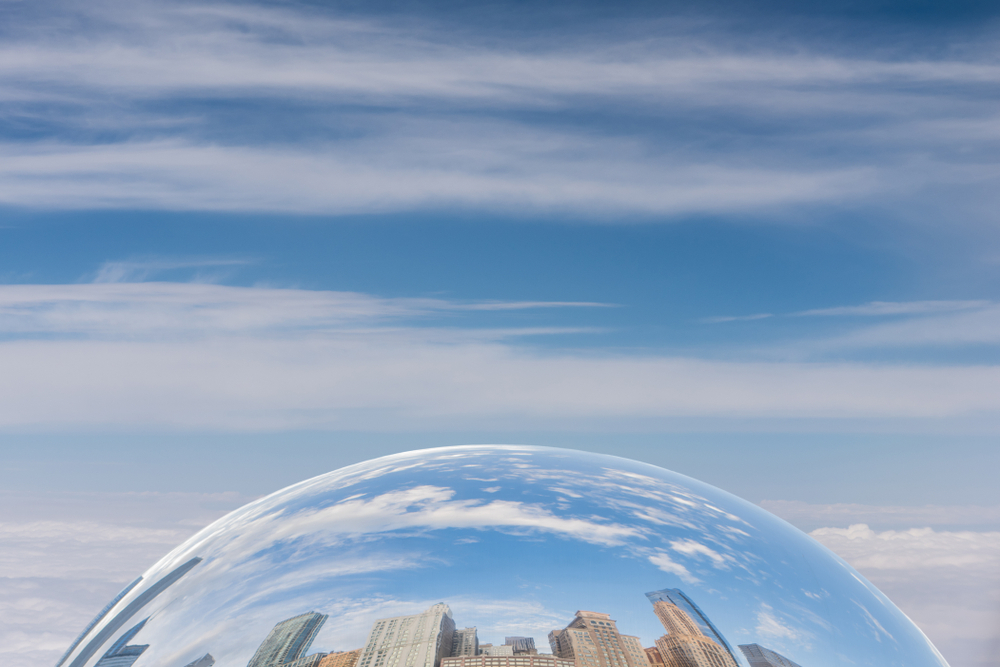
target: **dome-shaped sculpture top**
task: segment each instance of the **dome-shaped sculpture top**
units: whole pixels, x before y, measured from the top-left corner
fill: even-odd
[[[416,451],[354,465],[296,484],[237,510],[198,533],[133,582],[101,612],[60,661],[59,667],[520,667],[935,667],[946,664],[926,638],[888,599],[839,558],[802,533],[759,508],[722,491],[664,469],[624,459],[565,450],[507,446],[468,446]]]

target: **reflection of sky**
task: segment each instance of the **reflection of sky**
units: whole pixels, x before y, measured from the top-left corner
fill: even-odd
[[[313,645],[314,652],[359,648],[375,618],[416,613],[441,600],[451,605],[457,626],[478,626],[480,642],[502,643],[505,635],[531,635],[544,652],[549,630],[565,627],[578,609],[610,613],[623,634],[636,634],[647,647],[664,632],[644,594],[661,588],[681,588],[702,608],[732,645],[757,642],[809,667],[852,665],[939,665],[921,634],[897,609],[841,561],[789,526],[746,502],[680,475],[628,460],[549,449],[479,447],[429,450],[367,462],[303,482],[244,507],[201,532],[154,567],[144,581],[154,580],[192,555],[206,559],[144,610],[152,616],[138,639],[151,646],[136,666],[184,664],[210,651],[222,667],[245,664],[274,624],[310,609],[331,615]],[[122,601],[123,606],[143,590],[142,585]]]

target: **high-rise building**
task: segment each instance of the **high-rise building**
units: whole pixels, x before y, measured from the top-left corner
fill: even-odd
[[[437,603],[421,614],[376,620],[370,632],[357,663],[358,667],[440,667],[441,659],[448,656],[451,651],[455,626],[450,608],[445,603]]]
[[[659,652],[659,649],[655,647],[644,648],[644,652],[646,653],[647,659],[651,667],[666,667],[662,656]]]
[[[479,645],[476,627],[460,629],[455,629],[450,656],[473,656],[478,655],[479,649]]]
[[[696,623],[703,634],[724,648],[734,663],[736,662],[734,651],[724,637],[698,605],[679,589],[666,589],[647,593],[646,596],[654,606],[654,610],[658,601],[668,602],[681,609]]]
[[[70,663],[69,667],[83,667],[90,659],[105,643],[109,639],[147,604],[175,583],[195,566],[203,560],[199,557],[194,557],[171,571],[139,594],[121,610],[112,617],[87,643]],[[141,580],[136,580],[126,591],[130,590]],[[81,642],[89,634],[84,634],[76,642]],[[97,621],[90,628],[96,627]]]
[[[328,617],[316,612],[308,612],[279,623],[272,629],[249,662],[247,667],[268,667],[296,661],[306,653],[316,635]]]
[[[575,618],[565,629],[549,632],[549,641],[554,655],[567,660],[575,660],[577,667],[648,667],[648,662],[638,637],[619,634],[614,620],[607,614],[585,611],[578,611]]]
[[[575,667],[575,663],[570,660],[565,660],[549,654],[526,654],[515,656],[511,655],[507,656],[463,656],[444,658],[440,667]]]
[[[280,667],[318,667],[327,654],[325,653],[316,653],[299,658],[293,661],[281,664]]]
[[[328,654],[320,663],[319,667],[355,667],[361,652],[361,648],[356,650],[335,652]]]
[[[123,634],[109,649],[96,664],[95,667],[130,667],[150,645],[127,645],[144,626],[148,619],[145,619]]]
[[[97,624],[101,622],[114,606],[119,602],[134,588],[142,581],[143,577],[140,576],[133,581],[128,585],[99,612],[92,621],[88,624],[63,655],[56,665],[56,667],[60,667],[81,642]]]
[[[494,645],[490,643],[486,643],[479,646],[479,655],[496,657],[513,656],[514,654],[514,647],[507,645]]]
[[[650,598],[653,603],[655,613],[668,633],[656,640],[656,649],[662,658],[664,667],[737,667],[737,663],[720,634],[690,599],[678,591],[670,591],[678,595],[674,599],[682,599],[687,602],[683,608],[672,602],[669,597]],[[712,629],[713,635],[709,636],[703,629],[705,623]],[[700,613],[700,619],[694,615]]]
[[[206,654],[200,658],[186,665],[185,667],[212,667],[215,663],[214,657],[210,654]]]
[[[536,655],[538,654],[533,637],[509,636],[505,638],[505,645],[512,646],[514,655]]]
[[[740,649],[749,662],[751,667],[801,667],[798,664],[778,653],[754,643],[755,644],[739,645]]]

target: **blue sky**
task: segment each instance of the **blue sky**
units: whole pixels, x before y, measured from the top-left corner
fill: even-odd
[[[0,3],[0,480],[10,522],[62,520],[91,506],[94,521],[131,522],[155,504],[158,520],[147,526],[150,550],[223,507],[371,456],[436,445],[507,442],[574,447],[629,456],[695,476],[783,513],[810,531],[866,523],[876,530],[973,531],[989,544],[998,526],[1000,271],[996,7],[991,3],[550,3],[97,2]],[[993,641],[1000,598],[982,598],[976,641]],[[858,532],[825,535],[848,546],[869,542]],[[938,636],[960,648],[965,635],[946,627]],[[118,496],[146,509],[124,514]]]

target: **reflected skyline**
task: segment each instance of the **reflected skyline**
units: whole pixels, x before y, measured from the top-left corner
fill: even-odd
[[[946,664],[916,627],[862,577],[816,542],[761,509],[707,485],[659,468],[619,458],[563,450],[483,445],[411,452],[366,462],[298,483],[231,513],[167,555],[95,625],[80,647],[70,651],[71,667],[96,667],[95,653],[121,637],[125,621],[142,609],[148,620],[141,633],[146,648],[133,667],[182,667],[207,656],[227,666],[280,667],[752,667],[743,646],[753,646],[802,667],[832,667],[847,662],[874,667],[940,667]]]

